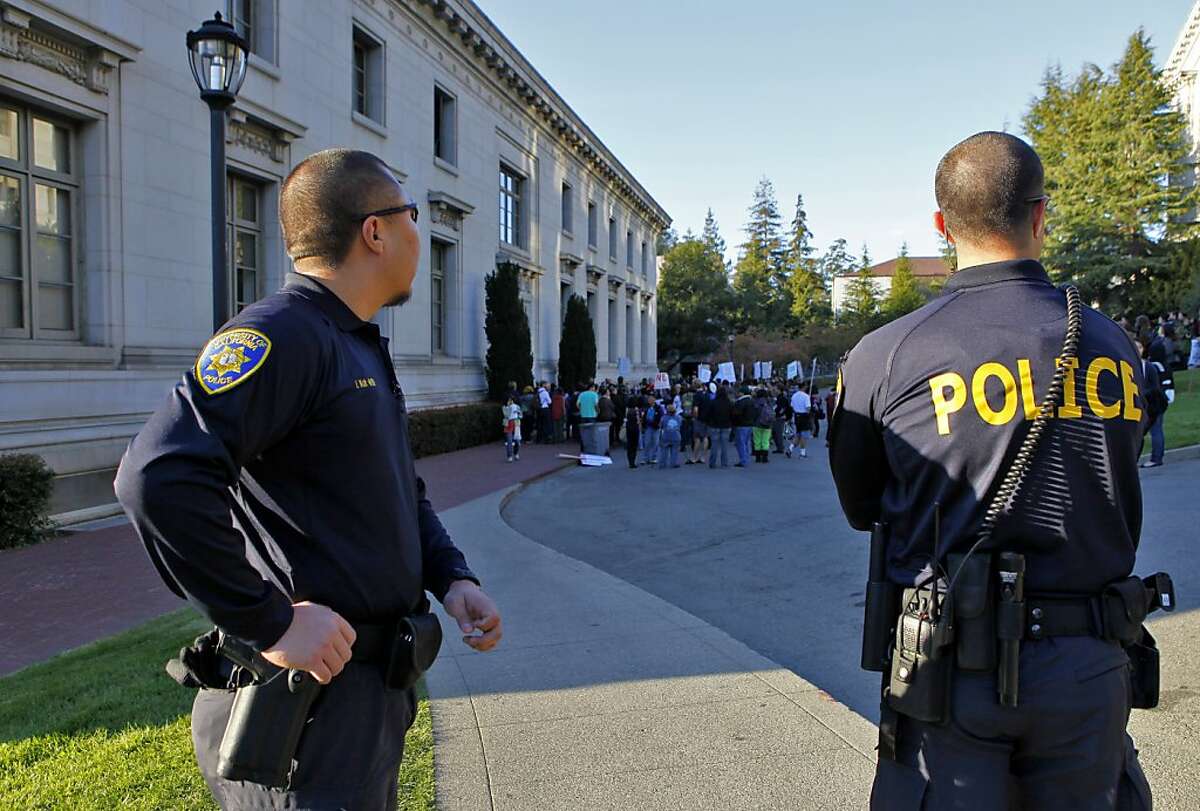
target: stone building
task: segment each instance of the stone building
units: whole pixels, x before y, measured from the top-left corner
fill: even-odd
[[[1172,179],[1176,182],[1191,184],[1196,182],[1196,166],[1200,161],[1200,84],[1196,81],[1200,72],[1200,0],[1196,0],[1176,39],[1163,67],[1163,79],[1173,88],[1175,107],[1185,115],[1192,148],[1190,163],[1183,171],[1175,173]],[[1200,220],[1200,212],[1192,212],[1191,219]]]
[[[479,400],[484,394],[483,277],[502,260],[520,265],[522,294],[530,320],[537,376],[553,379],[564,303],[572,292],[586,297],[595,326],[600,376],[614,376],[623,356],[639,378],[655,370],[655,238],[670,222],[664,210],[475,4],[464,0],[0,0],[0,450],[41,453],[58,474],[53,511],[99,514],[112,505],[111,475],[126,444],[211,334],[209,115],[188,69],[184,36],[219,7],[251,43],[247,80],[228,116],[227,172],[230,305],[235,310],[279,287],[289,267],[277,225],[278,185],[296,162],[331,145],[367,149],[383,157],[420,205],[425,248],[414,294],[409,304],[378,316],[412,405],[422,407]]]

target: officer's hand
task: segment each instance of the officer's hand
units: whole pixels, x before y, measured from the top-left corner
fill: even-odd
[[[356,637],[355,631],[339,614],[325,606],[309,602],[295,603],[293,619],[287,631],[272,647],[261,653],[266,660],[282,668],[294,669],[309,672],[320,684],[327,684],[340,673],[351,657],[351,649]]]
[[[497,645],[502,636],[501,618],[497,606],[474,582],[460,579],[452,584],[443,601],[443,606],[448,614],[457,621],[462,632],[464,643],[478,651],[489,651]]]

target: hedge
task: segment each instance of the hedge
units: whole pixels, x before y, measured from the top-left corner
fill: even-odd
[[[53,472],[41,457],[33,454],[0,454],[0,550],[38,543],[51,533],[53,525],[48,516],[48,509],[52,488]]]
[[[463,406],[423,410],[411,412],[409,418],[409,430],[410,444],[415,457],[419,458],[468,448],[500,440],[502,436],[502,425],[500,417],[500,406],[494,403],[477,403]]]

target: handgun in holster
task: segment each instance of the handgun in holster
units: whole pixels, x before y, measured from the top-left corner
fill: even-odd
[[[313,705],[321,691],[321,685],[308,673],[293,669],[280,668],[266,661],[258,651],[222,632],[217,648],[219,653],[253,674],[253,682],[237,689],[219,750],[217,773],[223,779],[253,782],[271,787],[285,787],[289,781],[296,751]]]

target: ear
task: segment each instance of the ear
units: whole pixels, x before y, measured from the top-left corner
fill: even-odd
[[[1046,213],[1048,201],[1044,199],[1035,204],[1032,219],[1032,235],[1035,240],[1039,239],[1045,236]]]
[[[379,254],[383,252],[384,244],[380,228],[380,221],[378,217],[371,216],[366,218],[361,225],[360,232],[363,242],[368,250],[375,254]]]
[[[955,241],[952,235],[947,230],[943,213],[939,210],[934,212],[933,217],[933,223],[936,231],[950,243],[954,244]]]

